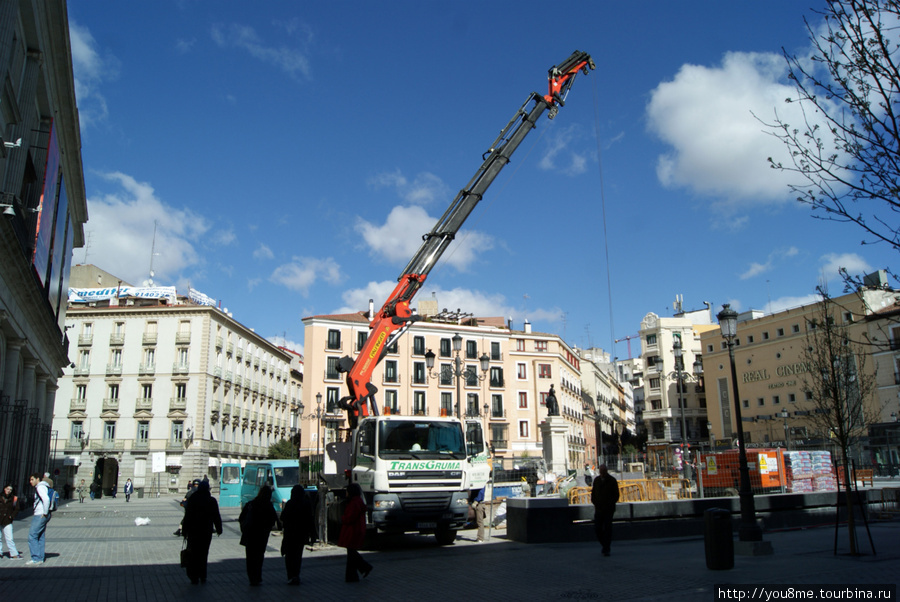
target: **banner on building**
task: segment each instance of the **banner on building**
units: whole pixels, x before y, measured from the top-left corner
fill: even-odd
[[[199,291],[193,288],[189,288],[189,298],[195,303],[201,305],[212,306],[216,306],[216,301]]]
[[[174,302],[176,298],[176,287],[143,287],[120,286],[116,287],[92,288],[68,288],[69,303],[86,303],[116,299],[118,292],[118,298],[133,297],[151,299],[167,299]]]

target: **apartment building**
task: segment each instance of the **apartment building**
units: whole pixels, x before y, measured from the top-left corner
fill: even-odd
[[[576,353],[556,335],[532,332],[528,323],[522,331],[513,330],[502,318],[479,318],[457,312],[429,312],[426,319],[414,323],[407,333],[388,349],[385,358],[375,369],[371,381],[379,390],[376,396],[380,412],[410,415],[456,415],[481,422],[495,455],[501,457],[542,456],[539,425],[546,417],[546,398],[553,383],[561,412],[570,425],[569,440],[574,459],[584,457],[584,416],[581,393],[579,360]],[[337,366],[341,356],[355,358],[367,338],[369,319],[361,313],[305,317],[305,366],[303,400],[305,408],[317,409],[316,398],[321,395],[321,415],[315,418],[315,427],[304,422],[301,437],[303,451],[315,453],[321,448],[315,442],[327,443],[343,436],[340,431],[347,428],[345,413],[337,407],[338,400],[348,392]],[[433,367],[429,367],[429,355],[433,354]]]
[[[0,0],[0,478],[23,489],[31,472],[48,470],[52,412],[63,365],[68,365],[67,352],[65,291],[72,249],[83,246],[87,211],[84,187],[78,110],[76,104],[66,2],[31,0]]]
[[[69,357],[71,364],[59,382],[53,427],[59,438],[51,447],[55,465],[63,470],[59,485],[95,481],[107,493],[131,477],[136,488],[173,493],[183,490],[190,480],[208,475],[215,488],[222,462],[266,458],[269,446],[290,435],[292,412],[296,412],[299,388],[292,374],[292,361],[296,364],[296,355],[279,348],[214,306],[194,304],[182,296],[149,298],[146,292],[120,290],[122,297],[111,302],[94,294],[93,301],[70,304],[66,322],[73,339]]]
[[[804,391],[804,374],[810,369],[804,359],[804,351],[810,344],[809,334],[821,319],[822,304],[814,303],[770,314],[750,310],[739,316],[734,350],[745,442],[749,445],[770,445],[803,447],[828,444],[830,438],[809,415],[815,409]],[[876,419],[874,425],[890,426],[900,410],[900,342],[900,328],[896,325],[900,311],[900,293],[887,288],[882,279],[874,286],[833,299],[831,319],[846,327],[850,340],[867,344],[870,353],[860,371],[876,378],[877,394],[868,400],[868,414]],[[737,427],[734,417],[729,355],[719,329],[715,328],[701,335],[704,371],[709,388],[709,417],[716,440],[729,442],[737,439]],[[859,460],[868,464],[877,460],[876,453],[888,454],[886,449],[874,450],[867,456],[864,445],[859,448]]]

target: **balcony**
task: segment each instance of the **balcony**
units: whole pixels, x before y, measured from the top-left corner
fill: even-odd
[[[78,346],[88,346],[92,345],[92,334],[83,334],[78,336]]]
[[[503,450],[508,448],[508,440],[502,439],[492,439],[490,442],[491,447],[496,450]]]
[[[156,345],[158,337],[157,333],[143,333],[142,340],[142,345]]]
[[[150,446],[149,443],[149,439],[137,439],[133,445],[133,449],[139,451],[148,451]]]
[[[242,361],[243,357],[243,348],[239,346],[239,347],[236,348],[235,353],[235,357],[238,362]]]
[[[90,441],[89,449],[92,451],[124,451],[125,445],[124,440],[101,440],[99,441]]]
[[[170,411],[177,410],[186,410],[187,404],[187,397],[174,397],[170,399]]]
[[[90,376],[90,365],[80,365],[75,367],[74,374],[76,376]]]
[[[85,411],[87,403],[85,398],[75,398],[70,400],[70,412]]]
[[[234,351],[234,345],[232,342],[228,342],[226,346],[226,352],[227,354],[232,355]]]
[[[176,335],[176,344],[190,344],[191,338],[191,332],[177,332]]]
[[[218,441],[210,441],[209,444],[209,451],[213,452],[217,452],[220,451],[221,445],[222,444]]]
[[[82,443],[83,439],[74,438],[70,438],[65,441],[64,446],[64,453],[80,453],[83,449]]]
[[[122,376],[122,366],[113,364],[107,364],[106,369],[106,375],[109,376],[115,375]]]
[[[124,334],[117,334],[115,333],[110,335],[109,344],[111,346],[120,346],[124,345],[124,341],[125,337]]]
[[[242,414],[242,408],[238,406],[235,406],[232,411],[232,416],[236,418],[240,418]]]
[[[239,375],[235,375],[234,378],[234,385],[237,387],[242,387],[243,383],[243,377]]]
[[[232,415],[233,407],[231,403],[225,403],[222,411],[223,415]]]
[[[119,398],[104,398],[102,402],[102,411],[118,411],[119,407]]]
[[[505,410],[501,408],[502,409],[492,409],[490,415],[490,419],[505,419],[507,415]]]
[[[229,383],[232,383],[234,378],[233,376],[233,372],[229,370],[224,371],[224,380]]]
[[[224,341],[223,337],[219,336],[217,336],[215,342],[215,347],[218,349],[222,349]]]
[[[383,378],[383,384],[390,384],[395,385],[401,383],[401,377],[399,373],[396,373],[392,375],[385,374]]]
[[[143,363],[139,365],[138,372],[139,375],[151,375],[155,374],[155,364],[143,364]]]
[[[504,379],[502,377],[498,378],[490,378],[490,387],[493,388],[501,388],[505,387],[505,383]]]
[[[152,410],[153,399],[151,398],[138,397],[140,398],[136,398],[135,410]]]
[[[217,366],[213,368],[213,378],[218,381],[220,381],[222,377],[222,373],[223,371],[221,367]]]
[[[173,363],[172,372],[174,374],[189,374],[189,365],[185,363]]]
[[[220,400],[213,400],[211,403],[211,411],[216,412],[220,412],[221,410],[221,406],[222,404]]]

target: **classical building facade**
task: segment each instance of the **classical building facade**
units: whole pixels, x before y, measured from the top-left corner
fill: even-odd
[[[585,417],[581,391],[580,361],[576,352],[556,335],[533,332],[527,322],[524,330],[513,330],[503,319],[437,314],[417,322],[391,347],[373,374],[372,382],[379,390],[376,396],[380,412],[410,415],[456,415],[481,421],[496,457],[540,457],[542,452],[539,424],[547,417],[546,398],[553,383],[562,417],[569,423],[568,440],[572,467],[585,459]],[[313,418],[314,427],[304,421],[301,447],[305,453],[315,454],[322,449],[316,441],[331,442],[347,427],[345,413],[337,407],[338,400],[347,393],[343,377],[337,370],[338,361],[345,355],[355,359],[368,334],[369,320],[364,313],[305,317],[305,378],[303,403],[307,417]],[[462,370],[470,373],[458,379],[454,374],[457,352]],[[315,400],[318,394],[322,396],[322,414],[309,416],[317,408]],[[429,371],[426,357],[429,351],[434,354],[434,367]],[[461,337],[459,353],[454,350],[453,338]],[[481,356],[487,356],[487,371],[481,368]]]
[[[809,335],[821,320],[823,304],[815,303],[771,314],[751,310],[739,316],[734,350],[745,442],[752,446],[829,447],[830,437],[810,415],[816,409],[805,392],[804,382],[810,366],[805,362],[804,351],[811,343]],[[882,284],[832,299],[830,318],[846,328],[850,340],[865,344],[867,357],[863,365],[857,366],[861,373],[876,378],[877,393],[864,402],[873,425],[889,425],[900,410],[899,400],[900,332],[896,325],[900,308],[900,294]],[[729,356],[719,329],[715,328],[702,335],[704,373],[709,394],[709,415],[715,439],[729,443],[737,438],[737,425],[734,416]],[[868,453],[869,444],[863,440],[855,450],[856,460],[868,464],[879,461],[874,452]]]
[[[67,321],[73,340],[69,357],[72,366],[60,380],[53,425],[60,438],[53,446],[54,464],[64,472],[60,483],[97,482],[105,493],[132,478],[137,488],[171,493],[183,490],[190,480],[208,475],[215,488],[222,462],[240,462],[267,457],[270,445],[289,437],[302,385],[297,355],[278,347],[215,307],[195,304],[182,297],[166,300],[125,297],[115,306],[106,301],[70,304]]]
[[[24,488],[29,473],[48,471],[53,407],[63,366],[67,365],[66,308],[65,297],[72,249],[84,245],[83,226],[87,217],[81,158],[79,121],[75,98],[66,3],[35,0],[0,0],[0,480]]]

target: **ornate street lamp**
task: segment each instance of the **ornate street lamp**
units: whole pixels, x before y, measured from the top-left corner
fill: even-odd
[[[722,335],[726,342],[729,353],[735,413],[738,434],[740,485],[739,496],[741,512],[741,521],[739,529],[739,540],[743,542],[762,542],[762,531],[756,521],[755,512],[755,502],[751,486],[744,437],[741,409],[736,370],[734,350],[734,340],[736,336],[738,313],[730,308],[730,304],[724,304],[722,309],[717,316]]]
[[[463,338],[458,332],[452,338],[452,348],[455,353],[454,364],[450,369],[450,374],[456,378],[456,387],[457,391],[456,400],[456,416],[461,419],[461,409],[460,405],[461,389],[461,377],[477,379],[481,383],[487,376],[487,372],[490,366],[490,357],[485,352],[479,359],[482,373],[480,375],[468,367],[463,368],[463,364],[460,355]],[[427,371],[432,378],[439,376],[433,373],[433,369],[435,364],[435,354],[429,348],[425,355]],[[476,414],[478,410],[476,406],[475,410]]]

